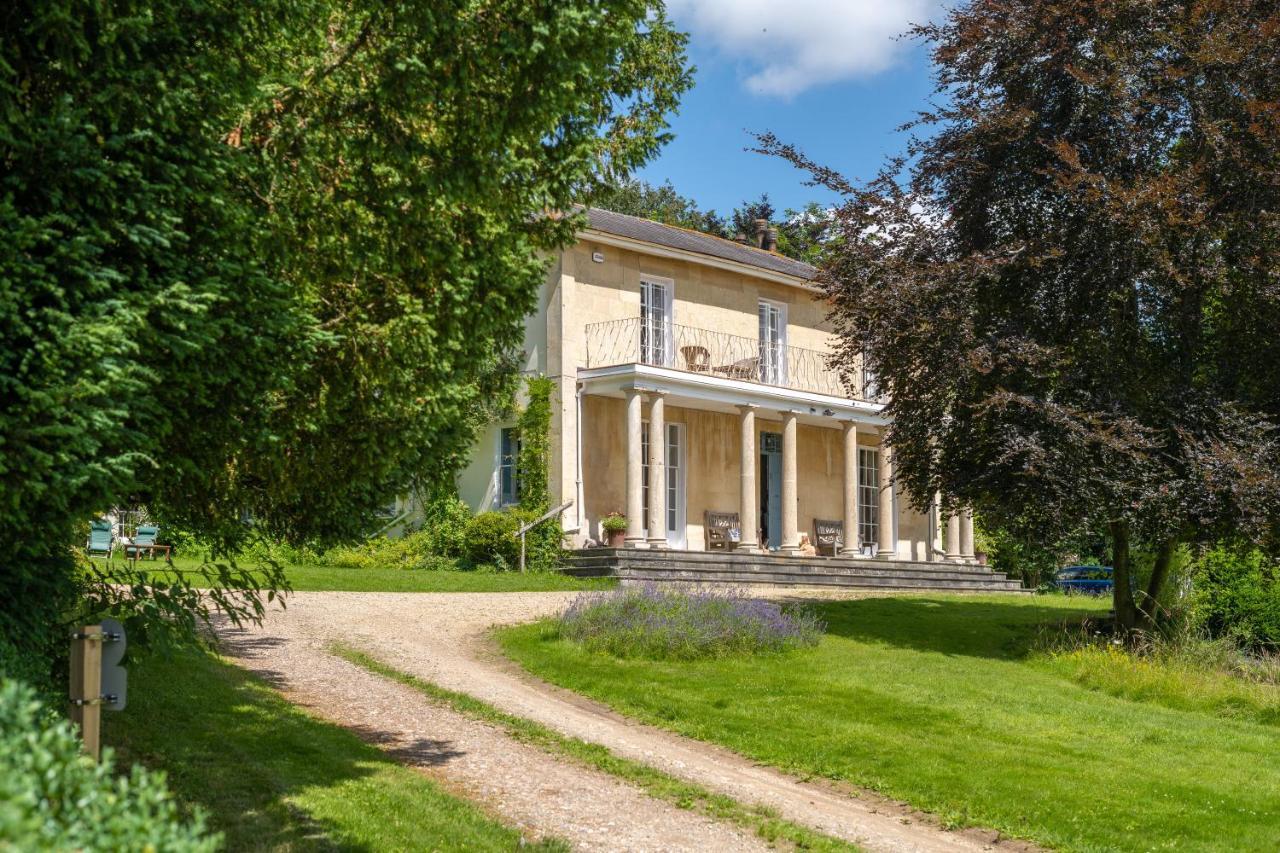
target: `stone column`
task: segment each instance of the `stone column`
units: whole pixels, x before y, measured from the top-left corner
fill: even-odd
[[[667,477],[666,473],[665,391],[650,391],[649,445],[648,449],[649,489],[648,514],[649,518],[648,543],[650,549],[664,549],[668,548],[666,520]]]
[[[843,424],[844,475],[843,482],[843,527],[844,543],[840,553],[846,555],[855,555],[860,553],[860,541],[858,521],[858,444],[856,423],[850,421]]]
[[[895,514],[892,455],[884,440],[884,435],[882,431],[879,455],[880,478],[878,516],[878,546],[876,556],[882,559],[896,559],[896,539],[894,533]]]
[[[943,551],[942,538],[941,494],[936,492],[929,506],[929,538],[927,552],[927,561],[937,562]]]
[[[633,548],[644,541],[643,471],[642,452],[642,390],[633,387],[623,388],[626,396],[626,515],[627,526],[625,546]]]
[[[795,554],[799,552],[797,473],[797,412],[788,410],[781,412],[783,421],[782,434],[781,522],[782,530],[780,551],[785,554]]]
[[[961,524],[959,512],[954,512],[947,517],[945,556],[947,561],[956,562],[961,559]]]
[[[740,505],[739,509],[741,537],[737,547],[739,551],[754,553],[759,551],[758,533],[759,527],[757,462],[755,410],[759,407],[753,404],[738,405],[740,413],[741,448],[740,467]]]
[[[960,512],[960,557],[966,561],[976,561],[974,540],[973,519],[973,514],[971,509],[967,507]]]

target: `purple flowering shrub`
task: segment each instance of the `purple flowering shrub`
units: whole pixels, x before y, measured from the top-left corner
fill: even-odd
[[[816,645],[826,626],[811,611],[795,606],[787,606],[748,597],[738,591],[688,591],[668,589],[653,585],[628,586],[605,593],[585,593],[579,596],[559,618],[559,633],[593,651],[603,651],[617,656],[685,660],[778,651]]]

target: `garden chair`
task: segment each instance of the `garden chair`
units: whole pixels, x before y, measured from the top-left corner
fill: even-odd
[[[113,526],[109,521],[91,521],[89,536],[86,545],[86,552],[89,557],[101,556],[110,559],[115,543],[113,532]]]
[[[843,546],[843,522],[836,520],[828,520],[814,519],[814,537],[813,542],[817,554],[824,556],[836,556]]]
[[[741,540],[741,533],[739,515],[735,512],[722,512],[706,511],[704,529],[706,550],[728,550],[736,547]]]
[[[156,546],[159,529],[157,525],[139,525],[136,530],[134,535],[125,546],[127,556],[132,559],[136,559],[141,554],[143,549],[132,549],[130,545],[147,546]],[[147,548],[153,558],[155,554],[153,550]]]
[[[710,370],[710,354],[707,348],[699,345],[689,345],[681,348],[681,353],[685,361],[687,370],[691,372],[706,372]]]

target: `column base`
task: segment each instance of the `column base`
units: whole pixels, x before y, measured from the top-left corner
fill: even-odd
[[[669,547],[668,543],[666,539],[659,540],[649,539],[647,541],[647,545],[650,550],[667,550]]]
[[[629,537],[624,540],[623,547],[633,549],[642,547],[647,544],[647,540],[644,537],[634,538]]]
[[[751,543],[747,544],[740,544],[731,550],[735,553],[752,554],[760,554],[764,551],[755,543]]]
[[[897,551],[877,551],[875,554],[875,558],[880,559],[896,559],[897,555]]]
[[[801,549],[798,544],[793,546],[783,545],[779,547],[778,552],[784,556],[795,556],[801,554]]]

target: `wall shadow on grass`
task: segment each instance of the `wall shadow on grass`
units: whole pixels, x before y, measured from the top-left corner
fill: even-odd
[[[1103,611],[1036,603],[1035,599],[999,599],[962,596],[905,596],[900,598],[870,598],[846,601],[816,602],[812,605],[827,623],[827,633],[860,641],[952,655],[1001,659],[1017,659],[1026,656],[1039,632],[1078,624],[1088,615],[1098,616]]]
[[[368,850],[346,837],[330,822],[317,819],[287,800],[307,788],[332,788],[373,774],[393,760],[349,732],[312,719],[275,694],[257,677],[206,653],[184,652],[167,659],[147,657],[131,670],[129,706],[121,715],[104,715],[104,743],[117,748],[124,767],[136,760],[167,773],[171,789],[182,802],[201,805],[209,814],[213,828],[225,833],[225,849]]]

